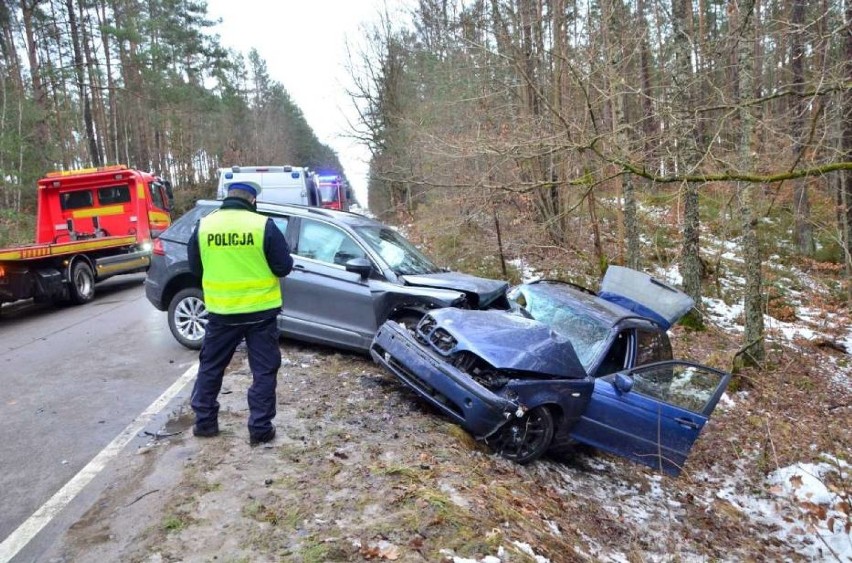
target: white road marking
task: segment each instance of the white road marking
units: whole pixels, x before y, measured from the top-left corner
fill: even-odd
[[[57,515],[67,506],[98,473],[102,471],[108,462],[119,454],[127,444],[141,432],[150,422],[183,388],[197,374],[198,364],[197,361],[185,371],[170,387],[133,421],[79,472],[0,544],[0,563],[8,563],[22,549]]]

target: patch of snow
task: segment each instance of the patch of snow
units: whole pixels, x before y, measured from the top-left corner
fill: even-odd
[[[583,472],[583,479],[577,479],[576,470],[559,465],[552,466],[551,470],[561,477],[561,482],[556,486],[561,494],[587,504],[602,507],[613,520],[630,529],[641,530],[642,542],[642,560],[649,562],[671,561],[675,553],[683,560],[699,560],[700,556],[688,547],[673,530],[677,528],[686,516],[686,508],[666,489],[664,477],[660,475],[645,475],[645,486],[615,478],[619,471],[612,461],[596,456],[584,457],[581,462],[590,469]],[[618,549],[600,543],[579,530],[574,530],[583,537],[585,545],[584,549],[574,548],[577,554],[595,561],[618,563],[628,563],[634,559]]]
[[[441,483],[440,490],[448,495],[449,499],[455,504],[463,508],[469,508],[469,503],[451,484],[447,483]]]
[[[726,252],[721,254],[721,258],[734,262],[740,263],[744,263],[744,259],[741,257],[737,255],[732,252]]]
[[[745,278],[743,277],[731,274],[727,274],[722,278],[720,280],[720,285],[726,290],[730,291],[732,290],[741,291],[744,286],[745,286],[746,282]]]
[[[497,550],[497,555],[487,555],[480,559],[466,558],[455,555],[454,551],[446,548],[439,550],[439,553],[452,560],[453,563],[501,563],[504,561],[511,561],[511,559],[506,557],[506,551],[502,545]],[[527,544],[514,540],[513,544],[522,552],[534,558],[537,563],[550,563],[550,560],[545,557],[535,554],[531,547]]]
[[[562,534],[557,524],[550,520],[545,520],[545,524],[546,524],[553,535],[558,537],[562,535]]]
[[[742,332],[744,327],[739,324],[737,320],[743,314],[743,305],[739,303],[729,305],[720,299],[708,298],[704,298],[703,303],[707,313],[713,317],[713,321],[720,327],[731,331]]]
[[[516,547],[522,552],[531,557],[533,557],[536,563],[550,563],[549,559],[543,556],[536,554],[530,545],[523,542],[515,541],[512,544]]]
[[[852,366],[850,366],[847,359],[842,366],[836,357],[830,356],[827,359],[833,369],[829,371],[832,383],[842,388],[847,392],[852,392]],[[848,347],[852,345],[852,341],[846,341],[845,346],[847,351],[852,352],[852,348]]]
[[[723,411],[735,408],[736,404],[735,402],[726,391],[722,395],[716,408],[720,409]]]
[[[852,561],[852,537],[844,527],[849,518],[843,512],[845,499],[826,484],[826,477],[836,472],[848,483],[849,477],[849,464],[827,455],[822,457],[828,461],[816,464],[799,463],[773,471],[766,479],[767,493],[759,496],[738,491],[737,486],[742,480],[732,474],[715,495],[725,501],[749,518],[753,522],[767,527],[763,534],[772,536],[796,548],[801,555],[810,560]],[[713,501],[705,499],[709,507]]]
[[[657,267],[654,272],[653,275],[673,285],[682,286],[683,282],[683,278],[679,271],[679,267],[677,263],[673,263],[667,268]]]
[[[522,258],[516,258],[507,262],[520,272],[521,272],[522,283],[527,283],[541,279],[542,277],[541,273],[535,270],[527,264],[527,262]]]
[[[641,213],[648,217],[665,218],[669,212],[669,209],[664,207],[654,207],[646,205],[641,202],[637,201],[637,210]]]

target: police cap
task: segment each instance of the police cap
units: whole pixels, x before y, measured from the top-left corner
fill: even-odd
[[[257,182],[241,180],[243,181],[233,181],[225,184],[226,191],[237,189],[245,191],[249,193],[256,198],[258,197],[262,190],[261,186]]]

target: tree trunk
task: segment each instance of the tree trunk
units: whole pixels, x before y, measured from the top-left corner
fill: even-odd
[[[50,110],[44,89],[41,76],[41,69],[37,52],[38,47],[35,40],[33,19],[35,10],[42,0],[21,0],[21,6],[26,42],[27,53],[30,70],[33,96],[38,112],[34,125],[34,134],[33,153],[35,158],[34,167],[42,171],[50,169],[50,161],[48,150],[50,134],[47,120]]]
[[[92,102],[93,128],[95,139],[94,149],[98,156],[97,161],[98,165],[105,163],[104,134],[107,130],[102,95],[103,90],[92,51],[92,35],[90,31],[91,18],[89,11],[84,11],[82,2],[78,2],[79,26],[89,85],[88,91]]]
[[[587,194],[590,219],[593,235],[593,239],[595,254],[601,274],[605,273],[608,262],[603,250],[600,234],[599,220],[597,215],[596,202],[594,194],[594,189],[590,189]]]
[[[96,139],[88,90],[85,85],[83,56],[81,51],[80,36],[73,0],[65,0],[72,41],[74,69],[78,92],[83,109],[83,118],[89,152],[89,161],[96,166],[101,166],[101,161]]]
[[[58,145],[62,169],[69,169],[75,157],[72,138],[73,132],[78,130],[75,120],[76,112],[71,111],[71,102],[66,87],[66,83],[57,72],[47,72],[46,84],[42,84],[46,91],[46,97],[52,104],[53,111],[50,112],[54,119],[55,132],[53,138]],[[62,68],[71,63],[62,59],[62,45],[58,42],[55,51],[59,60],[55,63],[51,58],[51,49],[44,45],[42,63],[47,69]],[[60,31],[58,27],[60,20],[55,11],[56,4],[51,3],[50,8],[51,32],[44,34],[46,38],[50,37],[58,39],[66,34],[65,30]],[[72,113],[71,123],[66,126],[66,119],[69,113]]]
[[[805,16],[805,0],[793,0],[791,14],[790,49],[792,80],[791,89],[794,95],[790,97],[790,110],[792,114],[790,125],[792,161],[798,164],[802,159],[804,149],[804,119],[807,108],[803,95],[804,87],[804,63],[805,55],[803,43]],[[811,226],[810,207],[807,178],[794,180],[793,210],[795,221],[794,234],[796,247],[801,255],[812,256],[815,250],[813,231]]]
[[[2,26],[2,42],[3,60],[9,76],[13,82],[15,91],[19,96],[23,96],[24,91],[20,60],[18,54],[17,46],[14,39],[15,33],[18,32],[19,25],[14,16],[13,11],[9,9],[9,4],[3,1],[0,5],[0,26]]]
[[[645,0],[637,0],[637,21],[638,31],[641,35],[640,46],[640,64],[642,103],[643,114],[642,129],[645,136],[644,146],[646,157],[650,162],[650,157],[655,151],[655,144],[650,141],[657,138],[658,134],[655,114],[653,104],[654,95],[652,91],[651,68],[652,56],[650,52],[648,37],[648,28],[646,20]]]
[[[120,153],[118,143],[118,112],[116,104],[116,94],[112,66],[111,41],[108,33],[102,32],[101,36],[103,44],[105,69],[107,84],[108,112],[105,131],[106,132],[106,156],[107,162],[119,163],[120,158]],[[99,24],[102,29],[107,24],[106,5],[105,0],[99,6],[100,10],[98,13]]]
[[[692,27],[691,0],[673,0],[672,15],[673,42],[675,51],[676,65],[674,76],[673,115],[674,122],[672,128],[674,136],[671,142],[677,147],[677,173],[688,174],[698,165],[699,153],[696,144],[696,131],[691,111],[695,90],[692,66],[692,51],[689,31]],[[696,306],[700,306],[702,302],[701,286],[702,268],[699,254],[700,246],[699,234],[700,228],[699,200],[698,187],[694,182],[684,182],[684,209],[683,238],[681,258],[684,291],[695,300]],[[691,315],[690,323],[701,326],[701,320],[698,315]]]
[[[843,227],[845,231],[845,254],[847,293],[848,299],[852,305],[852,171],[847,170],[840,173],[842,178],[841,182],[842,192],[845,196],[844,209],[845,223]],[[852,90],[847,89],[843,95],[843,113],[842,150],[846,161],[852,160]],[[847,83],[852,82],[852,2],[847,1],[845,10],[844,45],[845,56],[844,61],[844,75]]]
[[[746,270],[745,275],[746,279],[744,301],[745,328],[744,332],[745,358],[747,364],[760,366],[765,358],[762,285],[762,262],[757,233],[757,220],[755,210],[755,192],[759,189],[756,184],[741,182],[737,186],[743,230],[743,256]],[[738,41],[736,73],[740,97],[738,111],[740,126],[739,153],[739,164],[742,169],[747,169],[751,165],[752,139],[755,119],[752,108],[742,103],[753,95],[755,87],[754,74],[754,55],[755,19],[752,14],[754,0],[731,0],[729,9],[732,19],[737,25],[731,27],[742,29],[742,35]]]

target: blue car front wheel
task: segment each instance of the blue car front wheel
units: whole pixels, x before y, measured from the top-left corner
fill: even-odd
[[[552,441],[554,433],[554,419],[550,410],[545,406],[539,406],[527,411],[522,417],[514,419],[506,424],[498,431],[487,439],[486,443],[494,449],[501,456],[521,464],[527,464],[541,457],[548,449]]]

